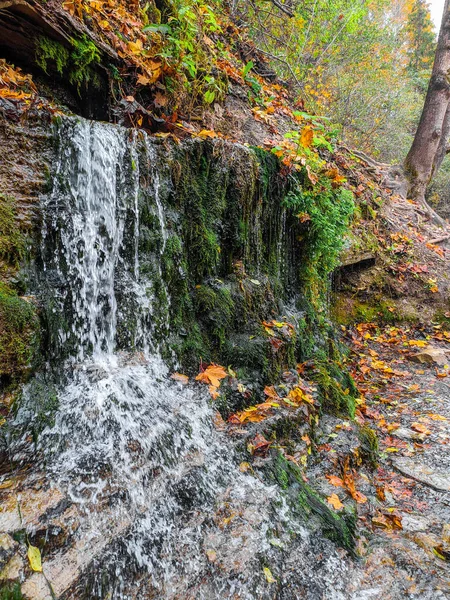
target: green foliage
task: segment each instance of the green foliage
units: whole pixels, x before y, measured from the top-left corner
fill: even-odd
[[[311,184],[306,166],[300,174],[300,180],[296,186],[286,197],[284,202],[287,207],[299,213],[300,219],[304,221],[302,225],[303,245],[303,254],[301,268],[301,276],[304,282],[306,292],[314,305],[318,306],[326,293],[328,288],[328,276],[338,264],[339,255],[343,245],[344,236],[354,209],[353,195],[350,191],[343,188],[333,189],[331,180],[326,175],[320,177],[317,183]]]
[[[428,4],[425,0],[414,0],[407,20],[406,31],[408,42],[408,64],[407,68],[410,75],[420,92],[426,92],[430,69],[433,63],[435,50],[436,40],[433,24],[431,20],[430,11]]]
[[[193,102],[197,97],[207,104],[223,98],[228,86],[225,76],[214,68],[214,64],[211,60],[211,54],[216,54],[210,47],[205,48],[205,40],[209,34],[221,31],[216,12],[207,4],[198,0],[171,0],[167,4],[166,23],[150,23],[142,30],[152,35],[158,34],[159,38],[163,42],[158,56],[176,73],[177,79],[181,80],[186,91],[193,95]],[[173,81],[167,78],[166,84],[170,86]]]
[[[68,72],[69,81],[80,91],[82,85],[87,85],[91,82],[94,86],[99,87],[100,83],[97,73],[93,67],[100,62],[100,53],[94,42],[85,35],[78,39],[73,38],[69,39],[73,49],[70,51],[61,44],[44,36],[40,36],[36,41],[36,63],[48,74],[49,65],[54,63],[57,71],[62,75]]]
[[[412,137],[423,103],[424,84],[429,76],[435,44],[435,39],[428,6],[424,0],[415,0],[400,3],[383,0],[355,2],[351,0],[308,0],[288,4],[294,15],[290,18],[274,4],[261,0],[252,2],[238,0],[232,3],[235,22],[244,22],[257,47],[269,56],[271,67],[294,88],[311,113],[326,114],[341,131],[344,139],[365,151],[382,157],[387,162],[403,160],[412,142]]]

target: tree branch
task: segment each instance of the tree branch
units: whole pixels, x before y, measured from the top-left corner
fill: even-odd
[[[290,18],[294,18],[294,14],[291,9],[290,9],[284,5],[278,0],[270,0],[274,6],[275,6],[284,13]]]

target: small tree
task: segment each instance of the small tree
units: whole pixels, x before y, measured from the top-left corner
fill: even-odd
[[[405,161],[405,170],[409,182],[408,197],[421,203],[428,211],[432,213],[425,200],[425,193],[428,185],[441,163],[447,151],[447,145],[450,132],[450,19],[449,6],[450,0],[445,1],[442,20],[432,72],[422,113],[413,143]]]

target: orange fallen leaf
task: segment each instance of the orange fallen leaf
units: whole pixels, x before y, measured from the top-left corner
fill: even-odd
[[[332,505],[335,510],[341,510],[344,506],[337,495],[338,494],[332,494],[331,496],[327,497],[327,502],[331,505]]]
[[[426,416],[431,419],[433,420],[440,421],[445,421],[447,420],[446,417],[444,417],[438,414],[427,414]]]
[[[419,433],[423,433],[425,435],[430,435],[432,432],[424,425],[420,423],[416,422],[411,424],[411,429]]]
[[[336,487],[344,487],[344,483],[342,479],[336,476],[332,475],[326,475],[326,477],[330,483]]]
[[[224,367],[215,364],[211,364],[202,372],[197,375],[195,379],[204,383],[209,384],[217,388],[220,387],[220,380],[228,376],[228,374]]]

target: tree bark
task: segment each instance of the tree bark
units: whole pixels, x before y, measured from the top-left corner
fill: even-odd
[[[445,115],[442,129],[442,133],[439,144],[436,154],[434,162],[433,168],[430,179],[432,179],[439,169],[449,149],[448,146],[450,135],[450,101]]]
[[[446,0],[445,3],[433,68],[422,114],[413,143],[405,161],[405,169],[409,182],[408,197],[426,206],[425,193],[428,185],[443,159],[450,130],[450,0]]]

